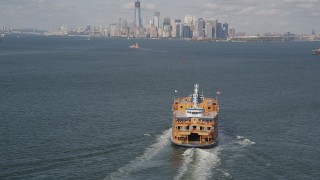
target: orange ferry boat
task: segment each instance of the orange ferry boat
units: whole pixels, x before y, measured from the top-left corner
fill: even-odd
[[[191,147],[210,147],[216,145],[218,142],[218,119],[219,105],[217,99],[205,97],[199,94],[199,85],[195,83],[194,88],[194,93],[189,96],[181,98],[175,98],[172,107],[173,111],[172,128],[172,132],[171,139],[172,143],[180,146]],[[218,91],[216,95],[220,94]]]

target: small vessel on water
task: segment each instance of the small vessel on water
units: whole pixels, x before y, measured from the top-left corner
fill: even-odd
[[[320,55],[320,48],[318,49],[312,50],[312,54],[315,55]]]
[[[171,139],[172,143],[180,146],[191,147],[201,147],[199,148],[212,147],[218,143],[218,121],[219,105],[217,99],[206,97],[204,97],[203,92],[200,96],[199,89],[199,85],[195,83],[194,88],[194,93],[189,96],[180,98],[175,98],[172,107],[173,114],[172,125],[172,130]],[[217,95],[221,94],[217,91]]]
[[[134,49],[140,49],[140,47],[138,43],[136,43],[130,46],[129,47],[129,48]]]

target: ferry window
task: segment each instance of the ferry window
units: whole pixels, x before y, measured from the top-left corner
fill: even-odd
[[[178,130],[182,129],[181,128],[181,126],[178,126]]]
[[[212,128],[208,127],[206,128],[209,130]]]
[[[193,129],[196,129],[196,126],[193,126]]]
[[[200,126],[200,130],[203,130],[203,128],[204,127]]]
[[[180,108],[183,108],[183,106],[180,106]]]
[[[186,129],[189,130],[189,126],[186,126]]]

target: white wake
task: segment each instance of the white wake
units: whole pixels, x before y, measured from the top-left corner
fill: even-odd
[[[186,150],[183,154],[183,162],[180,168],[179,169],[178,174],[175,178],[175,180],[182,179],[183,175],[187,173],[188,172],[188,168],[190,165],[190,164],[193,160],[194,154],[196,149],[193,148],[191,149]]]
[[[180,168],[179,168],[177,176],[174,179],[176,180],[189,178],[203,180],[210,179],[213,173],[214,173],[214,169],[219,165],[220,161],[219,155],[222,148],[220,147],[215,147],[217,148],[209,149],[202,149],[194,148],[186,150],[183,154],[183,162]]]
[[[182,162],[177,174],[174,178],[175,180],[192,179],[202,180],[211,179],[216,175],[220,177],[222,176],[229,179],[232,178],[232,175],[228,173],[225,169],[221,169],[219,166],[221,161],[221,154],[225,150],[230,151],[234,151],[235,154],[241,154],[243,150],[247,147],[256,144],[255,142],[248,139],[242,136],[232,136],[221,134],[221,141],[218,146],[211,149],[203,149],[193,148],[185,150],[182,156]]]
[[[244,148],[252,145],[257,143],[242,136],[232,136],[222,136],[222,140],[221,144],[214,148],[210,149],[188,148],[183,152],[182,157],[182,162],[174,179],[176,180],[185,179],[197,179],[202,180],[211,179],[216,175],[220,174],[226,178],[232,178],[232,176],[224,169],[219,168],[221,160],[221,154],[224,149],[230,151],[235,151],[235,153],[241,153]],[[124,179],[128,178],[133,174],[137,172],[145,170],[150,168],[150,163],[153,159],[167,148],[169,148],[170,141],[171,129],[163,131],[163,133],[157,137],[155,143],[146,148],[144,152],[141,156],[137,157],[126,165],[120,168],[105,179]]]
[[[256,144],[255,142],[248,139],[242,136],[239,136],[238,134],[237,139],[238,140],[237,143],[244,146],[246,146]]]
[[[110,175],[110,177],[105,178],[107,179],[119,179],[123,177],[125,177],[131,173],[136,172],[140,170],[148,167],[145,166],[145,162],[149,160],[156,155],[160,151],[164,148],[167,147],[170,142],[171,128],[167,130],[166,130],[157,138],[155,143],[148,147],[147,147],[142,156],[136,157],[135,159],[125,166],[120,168],[115,172]]]

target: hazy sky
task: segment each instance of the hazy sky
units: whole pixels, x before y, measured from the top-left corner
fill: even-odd
[[[140,0],[142,8],[142,18],[145,20],[151,20],[154,10],[160,11],[160,18],[167,17],[182,19],[186,15],[193,15],[199,17],[204,17],[218,19],[221,23],[228,22],[230,27],[234,27],[238,33],[240,31],[249,33],[266,32],[278,32],[282,33],[288,31],[295,33],[307,33],[311,34],[312,29],[315,29],[317,34],[320,34],[320,0],[242,0]],[[90,25],[95,26],[101,25],[105,26],[118,21],[120,17],[132,22],[134,13],[134,0],[0,0],[0,27],[6,26],[15,28],[28,27],[35,27],[50,30],[55,29],[63,24],[68,24],[69,27],[74,27]]]

